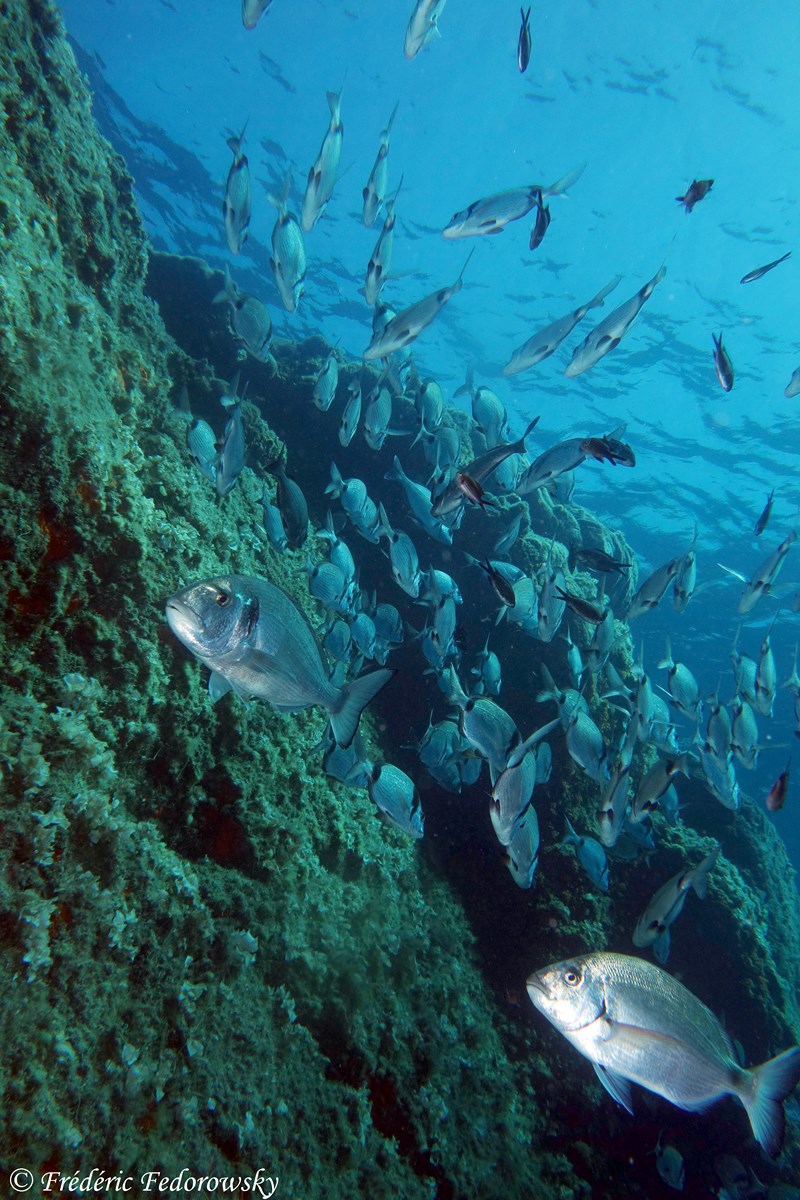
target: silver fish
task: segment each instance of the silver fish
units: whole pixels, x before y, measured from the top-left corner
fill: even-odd
[[[785,261],[791,256],[791,250],[777,259],[765,265],[755,269],[744,275],[740,281],[743,284],[756,281]]]
[[[746,584],[737,606],[737,614],[745,615],[752,611],[763,596],[770,592],[792,544],[797,540],[797,531],[793,528],[789,534],[779,546],[761,565],[754,575]]]
[[[440,36],[438,28],[438,22],[447,0],[417,0],[407,28],[404,45],[404,54],[406,59],[411,60],[436,37]]]
[[[237,404],[230,411],[230,415],[226,423],[222,445],[216,465],[215,483],[219,497],[229,494],[235,485],[244,466],[245,450],[244,429],[241,414],[241,404]]]
[[[485,197],[472,203],[465,209],[455,214],[442,232],[442,236],[449,239],[496,234],[501,233],[507,224],[524,217],[545,198],[564,194],[581,176],[585,167],[583,163],[553,184],[546,186],[535,184],[511,189]]]
[[[206,421],[199,419],[193,421],[187,432],[187,443],[192,459],[205,477],[212,482],[216,483],[218,453],[214,431]]]
[[[716,374],[721,387],[727,392],[731,392],[734,382],[734,370],[729,356],[722,343],[722,332],[718,337],[712,333],[714,348],[713,356]]]
[[[348,546],[338,535],[335,530],[332,514],[328,511],[326,519],[326,527],[317,531],[316,536],[325,540],[329,543],[329,553],[330,559],[342,572],[348,582],[352,582],[356,576],[356,568],[354,558]]]
[[[578,835],[567,817],[565,817],[566,827],[566,834],[561,844],[574,847],[578,861],[594,885],[600,888],[603,892],[607,892],[609,888],[609,871],[607,857],[602,845],[593,838]]]
[[[676,574],[673,587],[673,601],[676,611],[683,612],[694,594],[696,586],[696,576],[697,572],[695,548],[697,537],[697,528],[696,528],[689,548],[681,560],[680,565]]]
[[[444,413],[444,400],[441,387],[434,379],[425,379],[419,387],[415,396],[415,405],[420,421],[420,429],[411,445],[422,439],[434,435],[441,425]]]
[[[503,556],[508,554],[516,542],[520,533],[524,513],[520,512],[508,525],[504,533],[500,536],[495,544],[494,550],[494,554],[498,556]]]
[[[615,310],[591,331],[584,340],[574,351],[570,362],[563,373],[568,377],[575,377],[589,369],[616,347],[631,327],[637,316],[657,285],[665,277],[667,267],[663,264],[654,277],[647,283],[629,300]]]
[[[592,299],[531,336],[524,344],[517,348],[503,370],[504,376],[512,376],[529,369],[553,354],[558,347],[584,318],[591,309],[603,306],[605,299],[621,281],[622,276],[617,276],[598,292]]]
[[[432,513],[430,494],[426,488],[409,477],[404,470],[398,458],[394,456],[392,467],[385,473],[384,479],[399,482],[403,487],[409,507],[417,523],[432,537],[446,545],[451,545],[453,538],[452,531]]]
[[[336,742],[346,748],[354,738],[362,710],[395,674],[385,667],[340,687],[329,680],[319,643],[303,613],[283,590],[265,580],[251,576],[226,575],[192,584],[167,600],[166,617],[173,634],[213,673],[208,687],[215,699],[231,690],[244,699],[251,696],[265,700],[282,712],[296,712],[313,705],[327,709]]]
[[[232,254],[238,255],[247,238],[251,215],[251,188],[248,161],[241,148],[245,132],[244,128],[238,137],[232,135],[225,140],[234,157],[227,177],[222,208],[227,243]]]
[[[277,478],[277,502],[289,546],[293,549],[300,549],[307,539],[309,518],[307,502],[299,484],[285,473],[285,465],[281,460],[267,465],[266,469]]]
[[[272,324],[267,307],[252,294],[240,292],[233,281],[226,264],[225,271],[225,286],[211,299],[214,304],[227,303],[230,308],[231,325],[235,334],[243,344],[248,353],[258,361],[267,362],[269,355],[269,348],[272,332]]]
[[[618,841],[626,815],[631,782],[630,777],[630,763],[626,764],[618,759],[611,772],[611,776],[603,792],[597,814],[598,818],[598,826],[602,843],[608,848],[614,847]],[[635,720],[630,720],[629,729],[635,729]]]
[[[640,586],[634,595],[625,617],[629,621],[653,610],[659,604],[671,581],[675,578],[679,571],[683,560],[679,557],[672,559],[652,572]]]
[[[772,713],[777,685],[777,673],[773,653],[771,647],[771,632],[777,617],[777,613],[761,644],[755,679],[754,692],[754,706],[761,715],[771,717]]]
[[[517,481],[516,492],[520,496],[531,493],[548,484],[562,474],[572,471],[586,460],[586,453],[583,448],[584,438],[572,438],[556,444],[537,457],[529,468]]]
[[[476,694],[485,694],[493,697],[500,693],[502,685],[502,670],[500,660],[494,651],[488,649],[489,635],[487,635],[486,643],[479,656],[477,667],[473,668],[472,674],[478,677],[475,687]]]
[[[410,777],[397,767],[390,764],[383,764],[376,767],[369,761],[361,765],[368,779],[367,788],[371,799],[389,821],[409,837],[418,840],[424,836],[424,820],[419,793]]]
[[[641,780],[635,795],[631,809],[630,820],[639,822],[649,818],[658,806],[661,798],[673,783],[674,778],[678,772],[688,775],[689,756],[684,754],[673,758],[658,760]]]
[[[507,765],[512,751],[520,742],[520,734],[513,720],[505,710],[492,701],[484,698],[470,699],[463,691],[454,668],[451,665],[448,676],[452,701],[461,709],[459,727],[462,735],[489,764],[492,786]]]
[[[387,388],[377,385],[370,394],[364,419],[364,436],[368,446],[372,449],[377,451],[381,449],[388,434],[392,411],[392,400],[391,395]]]
[[[384,202],[388,175],[388,154],[390,142],[390,135],[398,107],[396,103],[385,128],[380,134],[380,146],[366,186],[363,190],[363,224],[368,227],[372,226]]]
[[[278,216],[272,234],[272,253],[270,263],[284,307],[289,312],[295,312],[304,291],[306,275],[306,255],[302,231],[295,215],[288,211],[287,203],[291,185],[291,170],[286,176],[282,191],[277,198],[268,192],[268,200],[278,208]]]
[[[531,801],[536,783],[536,754],[529,751],[515,768],[507,768],[498,776],[491,793],[490,815],[495,834],[501,845],[508,846],[512,840],[516,827]]]
[[[335,564],[329,561],[316,564],[309,562],[307,568],[309,575],[309,590],[312,596],[332,610],[343,614],[350,611],[350,605],[346,595],[350,586],[341,569]]]
[[[387,200],[383,226],[369,260],[366,270],[363,292],[367,305],[376,305],[390,272],[393,253],[394,230],[396,222],[395,207],[403,180],[402,176],[400,182],[393,196]]]
[[[690,888],[694,890],[700,899],[705,899],[707,892],[707,877],[717,861],[721,849],[717,846],[696,867],[679,872],[658,890],[652,897],[638,921],[633,936],[633,944],[640,948],[651,946],[674,922],[683,910]]]
[[[730,751],[722,755],[717,753],[708,741],[701,750],[700,755],[705,783],[711,795],[730,811],[738,811],[742,800],[733,762],[733,757]]]
[[[520,439],[516,441],[504,443],[489,450],[462,468],[462,474],[467,476],[476,483],[483,484],[502,462],[513,454],[525,452],[525,441],[541,419],[537,416],[530,421]],[[432,506],[434,516],[446,516],[464,507],[464,496],[458,481],[454,478],[436,499]]]
[[[505,861],[514,880],[521,889],[528,890],[532,885],[537,865],[540,840],[537,814],[532,805],[529,805],[515,826],[506,852]]]
[[[338,434],[340,443],[344,447],[349,446],[357,430],[361,415],[362,401],[361,385],[359,381],[353,379],[348,386],[349,397],[346,403],[341,420]]]
[[[378,331],[374,333],[370,342],[363,354],[364,360],[369,361],[379,358],[385,358],[392,353],[410,344],[432,323],[447,303],[461,291],[463,275],[469,262],[471,253],[465,262],[459,275],[453,284],[439,289],[435,292],[411,305],[394,316]]]
[[[612,648],[616,639],[615,618],[612,609],[608,608],[605,613],[602,621],[595,627],[590,645],[587,654],[586,665],[591,675],[595,675],[605,666]]]
[[[417,551],[410,537],[402,531],[395,530],[391,527],[382,505],[379,506],[382,528],[382,534],[389,543],[389,553],[392,575],[399,587],[415,600],[419,595],[421,576]]]
[[[779,1153],[786,1128],[782,1102],[800,1079],[800,1047],[794,1047],[759,1067],[748,1070],[739,1065],[732,1042],[713,1013],[678,981],[654,965],[640,959],[602,951],[556,964],[530,975],[526,986],[533,1005],[593,1064],[602,1084],[618,1102],[632,1112],[630,1082],[637,1083],[687,1111],[699,1111],[726,1095],[735,1095],[744,1105],[756,1139],[772,1158]]]
[[[579,647],[572,641],[570,629],[568,625],[566,632],[565,638],[567,645],[567,665],[570,677],[570,682],[573,688],[580,689],[582,677],[585,669]]]
[[[336,182],[341,154],[344,128],[341,119],[341,104],[342,90],[338,93],[328,92],[327,99],[331,115],[329,126],[325,135],[315,164],[310,168],[301,213],[300,225],[305,233],[310,232],[324,213],[333,191]]]
[[[505,407],[499,397],[488,387],[481,386],[474,389],[472,393],[472,415],[478,429],[484,436],[488,450],[506,441],[509,436],[508,420]]]
[[[590,778],[599,783],[606,783],[609,777],[607,762],[607,752],[601,732],[590,716],[577,706],[571,717],[566,730],[566,740],[568,753],[572,759]]]
[[[567,605],[560,594],[565,590],[566,584],[562,571],[558,568],[548,565],[544,572],[544,579],[538,599],[538,636],[544,643],[551,643],[560,625]]]
[[[323,366],[320,370],[314,383],[312,398],[316,407],[322,411],[328,411],[335,397],[339,378],[338,362],[332,349]]]
[[[698,720],[700,711],[699,691],[697,682],[691,671],[682,663],[673,661],[670,639],[667,637],[665,657],[658,663],[658,668],[668,670],[668,688],[673,706],[681,713],[691,720]]]
[[[261,18],[268,10],[273,0],[242,0],[242,18],[245,29],[253,30]]]
[[[685,1183],[685,1167],[683,1157],[675,1147],[670,1145],[662,1145],[661,1140],[661,1134],[654,1150],[656,1161],[656,1168],[659,1175],[666,1184],[674,1190],[682,1191]]]
[[[800,394],[800,366],[793,371],[789,382],[784,390],[784,396],[787,398],[792,398]]]
[[[747,769],[751,770],[756,768],[759,756],[758,731],[754,711],[748,702],[738,695],[734,699],[732,705],[733,713],[731,739],[731,748],[737,760]]]
[[[263,523],[269,541],[273,548],[280,553],[284,552],[287,548],[288,544],[283,523],[279,509],[271,503],[265,493],[262,497]]]

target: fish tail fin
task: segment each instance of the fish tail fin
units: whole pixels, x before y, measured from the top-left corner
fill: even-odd
[[[330,467],[331,483],[325,487],[325,494],[338,498],[341,494],[344,484],[343,478],[336,464],[332,462]]]
[[[396,669],[382,668],[366,675],[361,676],[342,688],[336,710],[330,712],[330,723],[337,745],[346,749],[355,737],[362,711],[385,685],[397,674]]]
[[[603,306],[605,298],[615,289],[622,280],[622,276],[618,275],[600,290],[585,306],[587,310]]]
[[[399,106],[400,101],[398,100],[395,104],[384,131],[384,133],[387,137],[390,135],[393,125]]]
[[[544,688],[536,695],[537,702],[541,702],[549,700],[558,700],[560,693],[550,672],[546,666],[542,665],[540,668],[540,673]]]
[[[698,866],[691,874],[692,875],[690,885],[700,899],[705,899],[707,895],[708,885],[708,874],[714,866],[720,853],[720,848],[718,845]]]
[[[341,98],[344,84],[339,93],[328,91],[326,94],[327,100],[332,117],[338,122],[340,117]]]
[[[528,424],[523,434],[519,440],[512,444],[508,444],[508,448],[514,453],[525,454],[525,442],[527,438],[536,426],[540,419],[540,415],[536,415]]]
[[[541,190],[542,194],[548,198],[556,196],[565,195],[570,187],[576,183],[583,173],[587,163],[583,163],[569,172],[557,181],[548,187]]]
[[[387,471],[384,476],[384,480],[397,481],[403,482],[405,474],[398,457],[394,455],[392,465]]]
[[[771,1158],[777,1157],[783,1143],[785,1131],[785,1115],[782,1102],[793,1090],[800,1079],[800,1047],[795,1046],[750,1071],[750,1085],[747,1096],[740,1096],[745,1106],[755,1138]]]
[[[268,190],[267,195],[268,200],[278,209],[281,214],[286,210],[291,187],[292,176],[291,167],[287,171],[280,193],[276,195]]]
[[[231,276],[227,263],[225,266],[225,278],[224,287],[216,293],[212,299],[212,304],[229,303],[234,303],[238,295],[238,289]]]
[[[671,641],[668,636],[666,639],[665,653],[664,657],[657,665],[659,669],[672,669],[675,664],[672,656],[671,645]]]

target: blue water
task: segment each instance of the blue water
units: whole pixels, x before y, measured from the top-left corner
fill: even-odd
[[[696,522],[699,593],[681,616],[665,604],[634,629],[653,675],[666,635],[709,693],[722,675],[722,699],[733,695],[728,655],[738,623],[735,611],[740,584],[719,569],[719,561],[748,575],[791,529],[800,501],[794,482],[800,445],[793,401],[782,393],[800,359],[796,311],[800,254],[754,284],[742,286],[740,276],[797,246],[800,181],[800,115],[795,97],[800,36],[793,4],[703,3],[580,2],[532,14],[533,56],[525,76],[516,66],[518,14],[513,4],[450,0],[441,18],[442,37],[410,63],[403,58],[403,38],[411,4],[277,0],[253,33],[242,28],[237,1],[63,0],[65,19],[95,86],[100,125],[125,156],[135,177],[143,217],[155,247],[232,265],[236,282],[269,303],[277,333],[295,340],[317,332],[358,358],[370,338],[370,312],[358,292],[380,222],[368,230],[361,223],[361,196],[387,117],[399,100],[390,153],[390,190],[403,174],[392,279],[382,296],[398,309],[455,279],[474,245],[463,290],[414,347],[421,375],[434,374],[450,398],[472,362],[477,380],[499,391],[517,432],[535,412],[543,415],[530,447],[534,453],[562,437],[604,432],[624,421],[638,461],[634,472],[588,464],[577,473],[577,498],[627,537],[644,571],[685,550]],[[309,262],[306,294],[296,315],[284,313],[267,261],[275,209],[265,200],[291,166],[296,209],[329,119],[325,92],[344,88],[342,173],[325,216],[306,239]],[[588,332],[594,314],[544,363],[511,381],[501,377],[501,366],[530,334],[593,295],[616,274],[624,276],[609,306],[632,296],[664,261],[668,272],[619,349],[574,381],[562,376],[573,346]],[[583,161],[587,168],[566,199],[551,200],[552,223],[539,250],[528,251],[529,219],[510,224],[501,236],[448,242],[438,235],[453,213],[481,196],[522,184],[552,182]],[[245,124],[255,194],[250,239],[236,260],[226,250],[219,212],[230,157],[224,137]],[[784,604],[772,635],[780,679],[788,675],[800,620],[787,608],[800,584],[800,551],[794,549],[780,578],[777,601],[769,598],[744,623],[739,646],[753,656],[778,605]],[[738,771],[744,792],[760,803],[794,746],[791,694],[782,691],[772,721],[760,721],[765,751],[756,772]],[[711,334],[721,330],[737,375],[732,393],[724,394],[713,371]],[[688,216],[675,201],[693,178],[714,177],[713,191]],[[800,865],[796,801],[773,818]],[[757,544],[751,529],[772,486],[777,492],[771,525]]]

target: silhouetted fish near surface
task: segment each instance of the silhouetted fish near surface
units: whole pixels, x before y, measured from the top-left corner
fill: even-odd
[[[431,324],[445,305],[462,290],[464,273],[472,255],[471,251],[453,285],[442,288],[410,306],[394,316],[381,328],[374,333],[370,343],[363,353],[363,358],[367,361],[385,357],[411,343]]]
[[[529,244],[530,251],[536,250],[541,243],[549,227],[551,220],[551,216],[549,208],[544,203],[541,194],[537,201],[537,210],[536,219],[530,235]]]
[[[418,0],[410,18],[405,37],[404,48],[404,54],[407,60],[413,59],[421,50],[429,45],[435,37],[439,37],[438,21],[445,6],[447,0]]]
[[[524,8],[520,8],[521,26],[518,39],[517,54],[517,62],[520,73],[524,73],[529,65],[531,50],[531,41],[530,26],[531,6],[525,13]]]
[[[741,278],[740,283],[744,284],[756,281],[785,261],[791,256],[791,250],[778,259],[773,261],[746,274]]]
[[[465,209],[455,214],[442,232],[444,238],[450,239],[498,234],[510,223],[523,217],[545,197],[561,195],[581,177],[586,165],[582,164],[550,186],[536,184],[511,189],[482,198],[472,203]]]
[[[342,90],[338,93],[327,92],[327,99],[331,115],[329,125],[325,135],[316,161],[309,171],[306,190],[302,207],[300,222],[303,232],[310,232],[324,213],[336,182],[341,154],[344,128],[341,119],[341,104]]]
[[[622,277],[617,276],[594,296],[591,300],[532,335],[523,345],[516,349],[510,361],[503,369],[503,374],[509,376],[517,374],[539,363],[551,355],[586,315],[590,309],[603,306],[606,296],[618,285]]]
[[[683,204],[687,214],[691,212],[696,203],[703,199],[710,191],[714,182],[713,178],[706,180],[694,180],[689,187],[684,195],[676,197],[676,201]]]
[[[601,1083],[616,1101],[632,1112],[631,1081],[689,1111],[699,1111],[727,1094],[737,1097],[745,1107],[755,1138],[771,1158],[778,1155],[786,1132],[783,1102],[800,1079],[800,1047],[795,1046],[756,1068],[744,1069],[739,1063],[731,1040],[714,1014],[678,981],[652,963],[630,956],[599,951],[549,966],[529,976],[526,989],[533,1004],[594,1067]]]
[[[718,337],[712,333],[714,344],[714,363],[717,377],[722,388],[727,392],[731,391],[734,381],[734,370],[729,356],[722,343],[722,332]]]
[[[766,528],[771,515],[773,505],[774,493],[774,488],[770,494],[762,511],[756,522],[754,529],[754,533],[756,537],[760,536]]]
[[[323,706],[328,712],[334,737],[340,746],[347,747],[355,736],[362,710],[396,673],[385,667],[339,687],[329,679],[319,641],[301,610],[282,589],[258,577],[229,575],[193,583],[167,600],[166,619],[174,635],[212,672],[208,690],[214,701],[233,689],[241,698],[254,697],[268,701],[280,712],[296,712],[311,706]]]

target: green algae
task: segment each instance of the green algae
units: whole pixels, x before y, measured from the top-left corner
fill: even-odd
[[[319,712],[284,717],[263,705],[208,704],[203,670],[179,648],[163,626],[163,600],[184,581],[225,571],[270,575],[313,616],[303,555],[272,556],[253,519],[264,467],[285,446],[302,461],[316,524],[323,524],[328,464],[302,456],[312,373],[328,349],[321,341],[274,347],[275,362],[248,369],[252,392],[243,409],[251,457],[236,490],[221,503],[198,476],[185,451],[186,420],[174,403],[185,384],[194,409],[212,414],[222,382],[236,370],[237,352],[222,311],[210,307],[215,275],[196,260],[153,257],[147,293],[148,250],[124,167],[93,129],[88,99],[52,5],[0,5],[4,180],[0,197],[0,412],[3,683],[0,689],[1,1000],[3,1019],[1,1139],[9,1162],[63,1170],[178,1171],[184,1166],[223,1175],[268,1167],[286,1196],[574,1196],[610,1166],[601,1146],[576,1143],[564,1118],[564,1099],[597,1106],[589,1069],[496,987],[518,992],[530,967],[594,946],[624,947],[651,885],[631,863],[614,865],[612,895],[596,894],[558,849],[564,795],[570,815],[591,830],[597,790],[559,757],[541,803],[543,853],[536,889],[521,895],[495,862],[482,895],[459,877],[463,847],[422,849],[376,820],[365,793],[332,786],[310,752],[325,730]],[[702,912],[673,951],[690,984],[715,1003],[714,974],[699,971],[705,938],[726,949],[725,975],[738,978],[748,1053],[776,1049],[798,1033],[798,924],[794,878],[770,825],[748,808],[726,830],[725,849]],[[572,538],[604,532],[591,514],[538,495],[520,558],[533,571],[544,565],[552,537],[558,562]],[[707,845],[717,829],[663,832],[659,875]],[[366,732],[389,747],[403,740],[387,697],[365,720]],[[629,633],[622,624],[613,660],[625,673],[632,666]],[[535,670],[555,651],[526,640],[535,692]],[[451,415],[465,442],[480,443],[464,414]],[[473,521],[475,553],[490,553],[489,535]],[[193,281],[197,310],[172,302]]]

